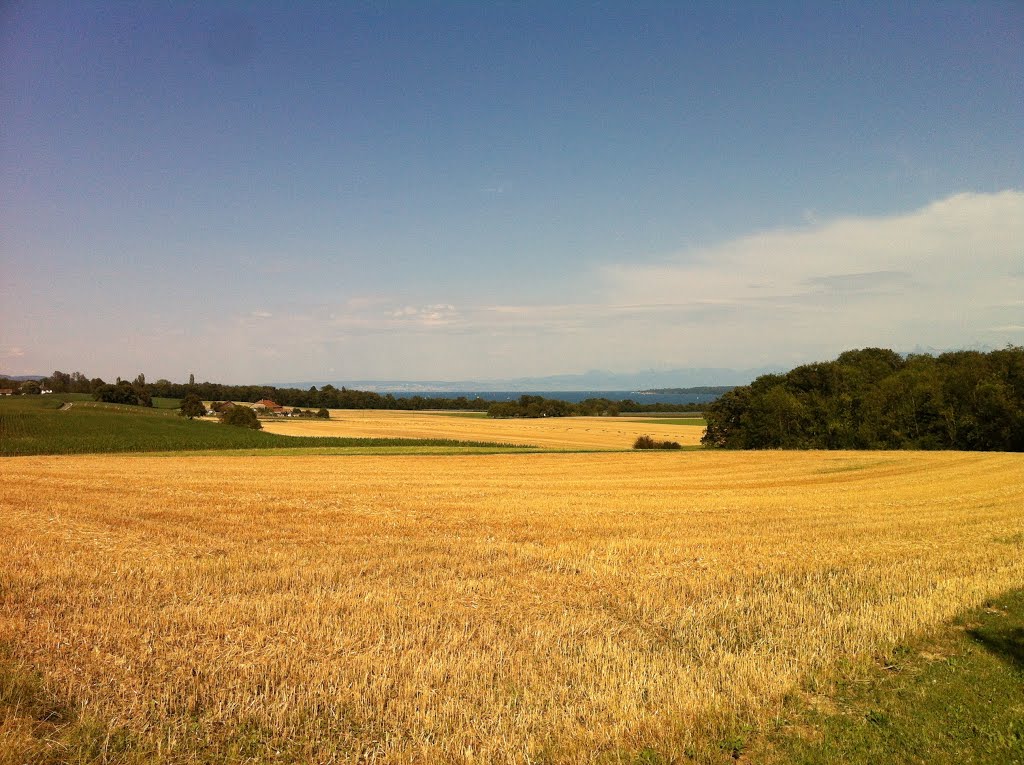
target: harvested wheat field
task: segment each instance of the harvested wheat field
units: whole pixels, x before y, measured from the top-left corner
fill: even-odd
[[[397,411],[371,410],[331,410],[331,420],[270,420],[262,422],[266,431],[283,435],[304,436],[439,438],[524,444],[556,449],[589,450],[630,449],[638,436],[647,434],[659,440],[673,440],[684,446],[698,446],[705,428],[688,425],[671,425],[639,422],[626,417],[582,417],[519,419],[492,419]]]
[[[765,729],[791,691],[845,659],[881,653],[895,641],[1024,581],[1024,460],[1021,455],[964,453],[629,453],[539,454],[457,457],[23,457],[0,461],[0,511],[5,550],[0,562],[0,635],[15,659],[39,670],[47,689],[107,727],[149,762],[599,763],[730,759],[724,742]],[[9,747],[22,740],[15,720],[5,732]]]

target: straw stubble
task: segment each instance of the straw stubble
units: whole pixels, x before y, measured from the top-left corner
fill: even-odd
[[[41,457],[4,460],[0,507],[5,526],[0,633],[17,657],[42,671],[47,689],[136,736],[140,745],[168,762],[235,751],[243,735],[254,758],[320,762],[623,762],[647,746],[670,757],[712,751],[731,730],[765,724],[796,685],[850,657],[866,656],[1024,580],[1024,466],[1019,455],[942,453],[695,453],[498,455],[463,457]]]

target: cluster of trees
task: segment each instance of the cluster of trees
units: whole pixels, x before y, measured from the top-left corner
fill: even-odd
[[[200,397],[193,393],[189,393],[183,398],[178,414],[189,419],[205,416],[207,412],[205,405]],[[220,410],[216,408],[216,401],[213,410],[219,412]]]
[[[329,411],[325,408],[321,408],[315,412],[311,409],[303,410],[297,407],[292,409],[290,416],[293,417],[310,418],[325,419],[329,419],[330,417]]]
[[[152,398],[147,388],[144,375],[140,373],[132,383],[118,379],[116,384],[101,384],[93,389],[92,394],[95,400],[108,403],[124,404],[153,407]],[[55,393],[60,391],[53,389]]]
[[[675,412],[699,412],[704,408],[704,404],[641,404],[629,399],[614,401],[601,397],[589,398],[576,403],[534,395],[523,395],[516,401],[494,402],[487,407],[488,416],[494,418],[529,418],[575,416],[616,416],[622,413]]]
[[[139,393],[144,392],[149,400],[154,397],[183,399],[189,394],[194,394],[201,400],[223,400],[255,402],[265,398],[273,400],[283,406],[319,409],[340,408],[346,409],[451,410],[486,411],[491,402],[481,398],[468,399],[463,396],[452,398],[415,396],[399,398],[389,394],[335,388],[329,384],[319,389],[314,385],[307,390],[251,385],[228,385],[206,382],[196,383],[191,375],[189,383],[175,383],[163,378],[149,384],[141,373],[130,386]],[[40,386],[56,393],[82,393],[95,395],[100,388],[106,390],[110,385],[101,378],[89,378],[79,372],[67,373],[58,370],[38,382]],[[0,386],[20,390],[22,381],[0,380]],[[119,377],[113,386],[121,386],[123,382]]]
[[[307,390],[248,385],[228,385],[206,382],[196,383],[191,376],[189,383],[174,383],[164,378],[148,384],[141,373],[130,385],[142,401],[156,397],[183,399],[192,393],[201,400],[254,402],[270,398],[282,406],[321,409],[352,409],[490,411],[495,402],[478,397],[470,399],[464,396],[454,398],[415,396],[398,398],[393,395],[335,387],[329,384],[319,389],[314,385]],[[586,415],[613,415],[617,413],[672,412],[700,412],[704,404],[640,404],[632,400],[613,401],[603,398],[592,398],[577,404],[531,396],[531,401],[538,399],[545,402],[537,414],[499,414],[490,416],[524,417]],[[79,372],[70,373],[56,372],[40,381],[42,386],[56,393],[86,393],[95,395],[102,387],[106,396],[114,395],[107,390],[109,384],[100,378],[88,378]],[[114,386],[119,387],[126,383],[118,378]],[[518,402],[499,402],[516,407]],[[552,414],[556,409],[565,414]],[[7,387],[18,388],[16,383]]]
[[[329,384],[319,389],[313,385],[307,390],[291,388],[278,388],[271,386],[236,386],[205,382],[187,385],[158,380],[151,389],[153,396],[182,397],[188,392],[194,392],[203,399],[254,402],[268,398],[283,406],[319,409],[367,409],[422,410],[428,409],[485,411],[490,403],[480,398],[470,400],[465,397],[451,399],[416,396],[404,398],[397,398],[391,394],[383,395],[375,392],[350,390],[343,387],[339,389]]]
[[[78,393],[93,394],[97,388],[107,383],[99,378],[89,379],[80,372],[68,373],[57,371],[40,381],[43,387],[56,393]]]
[[[785,374],[766,375],[729,392],[704,408],[707,429],[703,442],[708,446],[743,449],[785,448],[844,449],[944,449],[1024,451],[1024,347],[1009,346],[989,353],[970,351],[904,357],[888,349],[870,348],[845,352],[834,361],[800,366]]]
[[[249,407],[241,406],[225,406],[223,402],[213,402],[212,408],[222,423],[234,426],[257,430],[262,429],[255,411]],[[178,414],[191,419],[207,414],[207,410],[201,398],[196,393],[187,393],[184,397]]]
[[[29,380],[17,380],[5,377],[0,377],[0,389],[8,389],[22,395],[41,395],[42,387],[39,381],[33,379]]]
[[[131,383],[118,377],[114,383],[107,383],[101,378],[88,378],[80,372],[69,373],[55,371],[50,375],[37,380],[18,381],[7,378],[0,378],[0,388],[9,388],[24,394],[39,394],[43,389],[57,393],[73,393],[90,394],[98,401],[148,406],[152,406],[152,385],[147,385],[144,374],[139,374]]]
[[[235,405],[229,401],[212,401],[209,412],[202,400],[196,393],[187,393],[183,399],[179,411],[179,415],[189,418],[200,417],[210,413],[217,415],[221,421],[230,424],[251,427],[253,422],[258,422],[258,416],[254,409],[241,405]],[[329,411],[325,408],[320,408],[317,412],[311,409],[305,410],[295,407],[288,416],[295,417],[329,419]],[[236,409],[242,409],[246,412],[242,414],[231,414]]]
[[[640,404],[630,399],[626,399],[615,403],[620,413],[630,414],[653,413],[701,413],[706,404],[702,403],[680,404],[653,403],[649,404]],[[597,401],[604,401],[607,399],[594,399]]]
[[[557,399],[549,399],[535,395],[522,395],[518,400],[492,403],[487,410],[488,418],[531,418],[577,416],[617,416],[620,410],[617,404],[607,399],[593,398],[575,404]]]

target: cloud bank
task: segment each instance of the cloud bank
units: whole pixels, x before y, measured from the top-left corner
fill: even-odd
[[[759,233],[650,263],[623,263],[603,268],[608,304],[639,306],[661,315],[674,314],[677,328],[702,332],[717,361],[732,352],[758,362],[824,358],[851,346],[876,345],[910,348],[920,344],[941,347],[1021,341],[1021,337],[1007,337],[1024,316],[1024,192],[1008,191],[992,194],[960,193],[901,216],[843,218],[795,229]],[[700,345],[691,341],[686,348],[697,353]],[[657,335],[669,339],[661,328]]]

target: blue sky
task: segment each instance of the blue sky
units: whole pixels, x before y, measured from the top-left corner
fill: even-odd
[[[827,359],[852,346],[945,347],[1024,344],[1024,6],[1017,2],[769,3],[23,3],[0,6],[0,372],[84,371],[90,375],[249,382],[265,380],[460,379],[684,367],[749,367]]]

